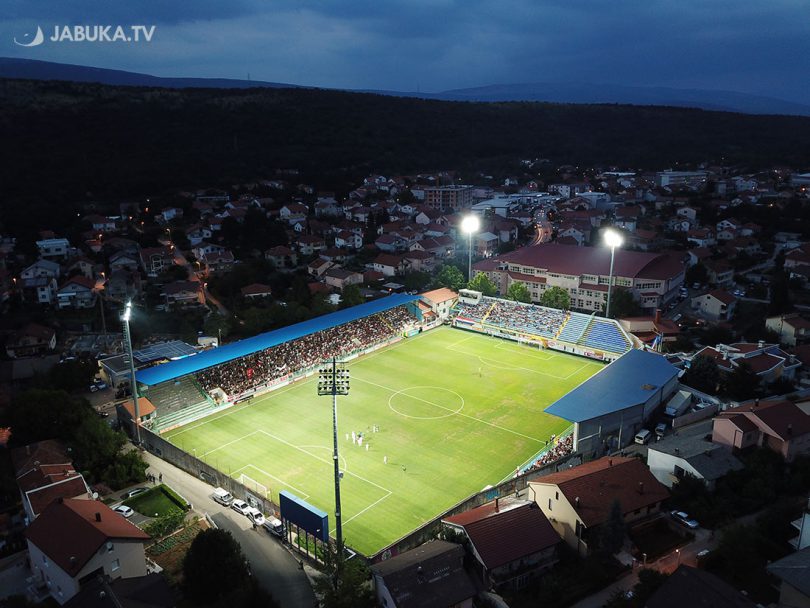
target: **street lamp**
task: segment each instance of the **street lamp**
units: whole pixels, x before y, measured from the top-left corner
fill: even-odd
[[[122,316],[122,320],[124,324],[124,335],[130,366],[130,374],[131,392],[133,397],[135,424],[135,440],[136,445],[140,445],[139,416],[139,403],[135,373],[134,357],[132,347],[130,327],[129,321],[131,317],[132,309],[131,301],[128,301]]]
[[[621,234],[616,231],[608,228],[604,233],[604,239],[606,244],[610,247],[611,251],[609,279],[605,317],[610,318],[610,307],[613,282],[614,259],[616,247],[620,247],[622,245],[623,241]]]
[[[334,465],[336,537],[337,541],[337,553],[338,557],[334,583],[336,590],[337,586],[340,565],[343,554],[343,545],[341,515],[340,486],[340,477],[338,447],[337,414],[337,395],[348,395],[349,389],[349,372],[341,365],[339,367],[334,357],[330,364],[319,369],[318,396],[331,395],[333,403],[332,409],[333,421],[333,459]]]
[[[472,235],[480,229],[480,221],[477,215],[468,215],[463,218],[461,224],[462,232],[467,233],[469,241],[468,260],[468,281],[472,280],[471,270],[472,272]]]

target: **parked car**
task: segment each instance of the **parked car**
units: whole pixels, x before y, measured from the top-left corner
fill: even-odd
[[[671,517],[681,524],[686,526],[691,529],[695,529],[699,527],[699,523],[695,520],[690,518],[688,514],[684,512],[680,511],[671,511]]]
[[[103,390],[107,388],[107,384],[103,380],[97,379],[93,381],[93,384],[96,388],[96,390]]]
[[[126,499],[131,498],[140,494],[148,491],[148,488],[144,487],[139,487],[131,490],[122,495],[122,498]]]
[[[248,507],[245,513],[254,525],[260,526],[264,524],[265,520],[264,515],[257,509],[253,507]]]
[[[655,435],[659,438],[663,437],[665,435],[666,431],[668,425],[665,423],[658,423],[655,428]]]
[[[284,534],[284,528],[282,522],[278,519],[272,516],[268,516],[265,520],[263,525],[266,530],[270,533],[278,537],[283,538]]]
[[[220,487],[216,487],[212,495],[213,500],[224,506],[229,506],[233,500],[232,495],[224,489]]]
[[[231,502],[231,508],[237,512],[243,515],[247,515],[247,510],[251,507],[244,501],[236,499]]]
[[[132,508],[122,504],[116,506],[111,509],[126,518],[131,517],[134,513]]]

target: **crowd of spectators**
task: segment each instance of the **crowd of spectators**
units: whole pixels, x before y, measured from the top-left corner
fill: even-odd
[[[209,393],[219,387],[232,400],[270,385],[287,376],[310,368],[334,357],[342,357],[358,350],[364,349],[389,340],[402,334],[406,328],[416,323],[416,318],[402,306],[299,338],[210,368],[197,373],[196,378],[203,389]]]
[[[484,297],[478,304],[472,305],[459,304],[457,316],[476,321],[482,321],[486,316],[486,323],[508,329],[529,332],[533,334],[551,338],[555,337],[568,317],[569,313],[559,310],[507,300]]]
[[[546,451],[531,465],[530,469],[539,469],[568,455],[573,452],[573,433],[558,439],[556,441],[552,440],[552,446]]]

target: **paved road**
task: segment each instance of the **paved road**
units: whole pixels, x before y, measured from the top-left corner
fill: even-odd
[[[148,452],[143,452],[144,459],[149,465],[149,472],[163,475],[163,482],[169,485],[190,502],[198,513],[208,513],[219,527],[231,531],[251,564],[253,574],[263,587],[272,593],[283,608],[312,608],[315,604],[315,596],[305,574],[301,569],[298,562],[281,543],[280,540],[261,529],[254,531],[248,519],[232,510],[221,506],[210,498],[212,487]]]

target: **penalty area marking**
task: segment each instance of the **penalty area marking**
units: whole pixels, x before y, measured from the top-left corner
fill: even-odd
[[[300,495],[298,496],[304,500],[309,499],[309,494],[287,482],[271,474],[252,464],[248,464],[232,472],[232,476],[237,474],[247,468],[251,468],[285,486],[290,488]]]
[[[461,412],[465,405],[464,399],[458,392],[441,387],[433,386],[414,386],[396,391],[389,397],[388,404],[389,408],[394,412],[404,417],[413,419],[424,420],[433,420],[446,418],[457,414]],[[446,414],[435,416],[416,416],[404,413],[396,409],[393,404],[393,400],[398,395],[403,395],[448,411]],[[409,394],[407,392],[418,389],[427,389],[443,391],[456,395],[461,401],[461,405],[455,410]]]

